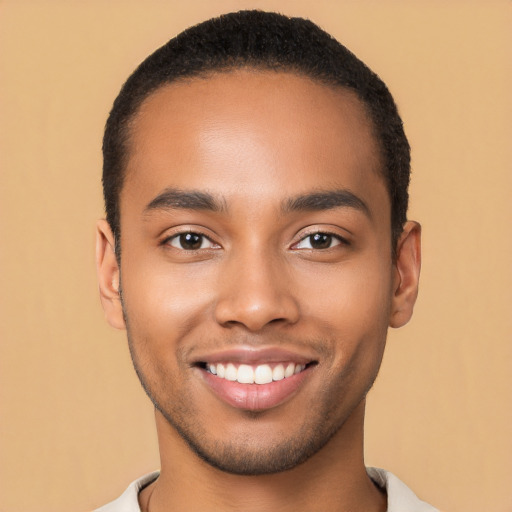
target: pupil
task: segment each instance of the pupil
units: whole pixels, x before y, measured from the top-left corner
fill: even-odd
[[[180,235],[180,243],[183,248],[187,250],[192,250],[201,248],[202,242],[202,236],[194,233],[188,233]]]
[[[311,242],[311,246],[316,249],[325,249],[330,247],[332,240],[332,236],[327,234],[321,233],[317,233],[313,235],[312,235],[310,240]]]

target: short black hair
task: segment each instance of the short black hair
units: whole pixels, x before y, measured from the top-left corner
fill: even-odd
[[[169,41],[143,61],[124,84],[114,103],[106,124],[103,142],[103,188],[107,221],[114,233],[118,258],[120,247],[120,222],[119,203],[129,151],[130,124],[143,101],[153,92],[164,85],[185,78],[205,76],[213,72],[226,72],[243,67],[295,73],[326,84],[343,87],[354,92],[365,106],[373,123],[374,132],[381,151],[382,173],[391,201],[391,224],[393,252],[405,224],[408,205],[408,188],[410,177],[410,149],[395,102],[383,81],[351,52],[331,36],[309,20],[256,10],[249,10],[226,14],[206,21],[187,29]]]

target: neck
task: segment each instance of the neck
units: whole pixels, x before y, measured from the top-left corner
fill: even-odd
[[[212,467],[198,457],[159,413],[156,413],[157,427],[161,457],[161,474],[157,481],[142,491],[139,499],[143,512],[151,512],[159,512],[171,509],[186,511],[201,510],[205,512],[243,510],[247,512],[274,510],[300,512],[320,509],[324,511],[381,512],[386,511],[386,496],[375,487],[367,475],[363,460],[364,400],[339,430],[322,449],[304,463],[290,470],[275,474],[251,476],[229,474]]]

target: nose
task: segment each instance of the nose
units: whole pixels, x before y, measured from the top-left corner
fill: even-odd
[[[293,296],[291,283],[285,268],[285,263],[278,258],[270,258],[268,254],[254,253],[245,257],[233,258],[227,263],[220,278],[218,299],[215,308],[216,321],[224,327],[241,326],[254,333],[261,330],[270,324],[289,325],[296,323],[299,318],[299,305]]]

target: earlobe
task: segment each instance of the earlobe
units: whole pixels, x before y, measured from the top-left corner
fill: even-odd
[[[397,245],[397,253],[394,271],[395,275],[394,279],[392,305],[390,319],[389,323],[390,327],[397,328],[406,324],[410,319],[412,315],[418,292],[418,287],[421,263],[421,227],[418,222],[409,221],[404,225],[404,229]]]
[[[120,274],[119,267],[115,252],[115,240],[110,226],[106,220],[102,219],[98,221],[96,228],[96,262],[101,303],[105,313],[106,318],[110,325],[118,329],[125,329],[125,325],[120,294]]]

